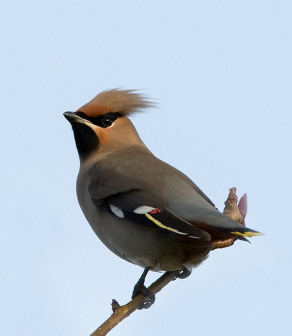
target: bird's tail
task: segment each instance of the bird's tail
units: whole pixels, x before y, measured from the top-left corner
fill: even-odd
[[[238,238],[240,239],[242,237],[248,237],[259,236],[263,235],[262,233],[248,228],[244,226],[240,226],[234,231],[229,232],[234,235]]]
[[[213,241],[220,241],[232,238],[235,238],[241,240],[248,241],[245,237],[250,238],[250,237],[263,235],[263,234],[255,230],[249,228],[236,222],[230,218],[224,215],[215,217],[212,217],[212,225],[206,223],[207,221],[202,222],[202,221],[198,222],[192,221],[192,224],[207,232],[211,235]]]

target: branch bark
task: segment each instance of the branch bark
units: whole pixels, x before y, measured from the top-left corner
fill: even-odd
[[[91,334],[91,336],[104,336],[120,322],[131,314],[140,306],[149,299],[140,294],[125,305],[121,306],[117,302],[117,301],[113,299],[112,305],[113,313],[96,331]],[[179,271],[172,272],[166,272],[148,288],[153,294],[156,294],[164,287],[175,278]]]
[[[140,307],[148,298],[140,294],[125,305],[120,306],[116,300],[112,300],[112,308],[113,312],[111,316],[97,329],[90,336],[104,336],[118,324],[127,317]],[[227,199],[225,203],[225,208],[223,212],[227,216],[244,225],[244,221],[247,210],[247,204],[246,195],[243,196],[238,205],[237,206],[238,199],[236,193],[236,188],[231,188]],[[172,272],[166,272],[148,288],[153,294],[156,294],[177,276],[181,271],[174,271]],[[213,249],[222,248],[228,247],[234,244],[235,239],[230,239],[214,243]]]

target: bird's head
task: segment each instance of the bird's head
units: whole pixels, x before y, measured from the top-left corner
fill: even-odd
[[[131,121],[126,117],[148,107],[153,106],[153,103],[143,96],[135,91],[129,90],[121,90],[116,89],[108,91],[104,91],[99,94],[88,103],[79,108],[76,112],[65,112],[63,116],[71,123],[74,133],[75,140],[80,159],[84,159],[96,152],[106,154],[123,148],[124,147],[135,145],[144,145]]]

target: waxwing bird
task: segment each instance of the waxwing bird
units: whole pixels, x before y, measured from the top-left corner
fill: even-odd
[[[75,112],[65,112],[64,116],[71,123],[80,160],[80,169],[77,180],[77,195],[80,206],[87,220],[98,237],[108,248],[118,256],[145,269],[134,290],[133,296],[141,293],[149,297],[149,302],[145,303],[146,308],[154,302],[154,296],[145,289],[144,281],[148,271],[170,271],[181,270],[179,277],[184,278],[190,274],[192,268],[197,266],[208,257],[208,254],[216,242],[234,238],[246,240],[244,237],[256,236],[260,233],[241,225],[218,211],[210,199],[183,173],[155,157],[142,141],[128,116],[153,105],[148,99],[134,91],[117,89],[102,92]]]

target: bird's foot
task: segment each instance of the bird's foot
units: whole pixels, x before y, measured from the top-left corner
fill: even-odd
[[[141,294],[146,297],[148,297],[148,300],[138,307],[139,310],[143,309],[147,309],[151,307],[154,304],[155,300],[155,295],[150,291],[142,284],[137,286],[137,284],[136,284],[133,291],[132,298],[132,299],[136,297],[137,295]]]
[[[192,271],[192,269],[188,267],[184,266],[183,267],[173,280],[176,280],[177,278],[181,279],[185,279],[191,275]]]
[[[141,294],[146,297],[148,297],[148,300],[141,305],[138,309],[147,309],[151,307],[154,304],[155,300],[155,295],[150,291],[146,288],[144,284],[145,280],[147,274],[150,269],[150,267],[146,267],[142,275],[136,284],[133,291],[132,298],[132,299],[136,297],[137,295]]]

